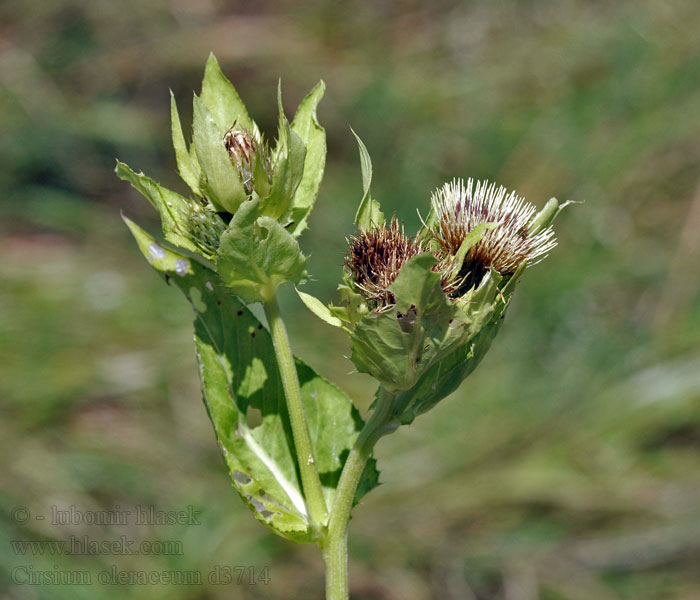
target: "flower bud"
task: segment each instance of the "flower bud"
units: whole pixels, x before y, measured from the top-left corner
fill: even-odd
[[[242,182],[249,194],[253,192],[256,173],[256,161],[260,162],[265,174],[269,179],[269,158],[267,148],[264,143],[259,143],[255,136],[244,129],[236,128],[236,122],[224,135],[223,142],[232,163],[238,171]]]
[[[210,260],[215,260],[221,235],[226,231],[226,225],[222,219],[215,211],[213,207],[204,198],[199,199],[190,199],[187,205],[187,224],[189,237],[196,246],[202,256]]]

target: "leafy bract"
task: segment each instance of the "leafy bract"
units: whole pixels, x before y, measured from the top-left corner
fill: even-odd
[[[199,188],[218,210],[233,214],[247,196],[245,189],[238,172],[232,163],[223,141],[223,134],[220,127],[201,99],[195,95],[193,101],[193,141],[197,159],[201,167],[200,182]]]
[[[355,224],[362,229],[369,229],[371,226],[380,227],[385,223],[385,218],[380,206],[379,202],[374,199],[371,194],[372,166],[371,160],[366,147],[354,130],[351,130],[358,143],[360,158],[363,183],[363,196],[357,211],[355,218]]]
[[[211,53],[206,64],[204,77],[202,82],[201,101],[213,118],[219,129],[220,137],[235,124],[239,128],[257,134],[257,126],[249,116],[245,106],[234,87],[222,72],[215,56]]]
[[[266,216],[259,216],[259,199],[251,199],[244,202],[234,216],[225,234],[221,237],[217,265],[222,280],[239,296],[249,302],[263,300],[263,290],[275,290],[280,284],[288,281],[297,284],[306,277],[305,268],[307,259],[301,252],[297,242],[276,220]]]
[[[292,129],[284,113],[281,95],[281,83],[278,90],[279,123],[277,144],[272,156],[273,164],[272,181],[270,191],[261,206],[262,213],[276,219],[286,214],[290,208],[296,191],[302,179],[305,164],[306,148],[301,138]]]
[[[325,83],[319,82],[302,101],[291,124],[287,119],[282,108],[281,85],[278,90],[279,124],[276,147],[271,152],[233,85],[223,74],[215,57],[212,53],[207,62],[200,96],[193,96],[193,111],[192,142],[188,148],[174,97],[171,91],[171,123],[172,140],[180,175],[195,195],[206,199],[219,212],[225,212],[233,215],[244,200],[256,196],[262,201],[259,210],[260,216],[268,216],[279,221],[293,237],[297,237],[307,228],[307,220],[315,202],[324,172],[326,153],[325,131],[318,121],[316,111],[325,90]],[[255,146],[251,164],[244,170],[232,160],[224,140],[230,130],[244,131],[251,135]]]
[[[528,234],[530,236],[535,235],[551,225],[562,210],[571,204],[581,203],[580,202],[569,200],[561,204],[556,198],[550,198],[543,209],[538,213],[530,224]]]
[[[431,270],[438,260],[430,254],[426,253],[414,257],[407,262],[390,288],[397,302],[389,309],[371,313],[361,319],[356,325],[351,335],[352,347],[351,359],[360,372],[366,372],[378,379],[388,390],[394,393],[410,388],[445,344],[457,341],[450,324],[458,314],[458,308],[450,303],[441,288],[439,274]]]
[[[343,321],[332,313],[330,309],[317,298],[310,294],[308,294],[296,289],[296,291],[302,301],[309,310],[319,318],[330,325],[340,328],[344,328]]]
[[[462,314],[459,326],[462,330],[462,341],[455,345],[447,347],[446,351],[439,354],[428,369],[420,375],[419,379],[411,388],[398,393],[393,404],[393,414],[402,424],[409,424],[419,415],[431,409],[441,400],[456,390],[464,379],[472,373],[486,353],[500,328],[515,285],[524,268],[524,264],[515,274],[506,280],[493,269],[484,278],[478,288],[472,290],[457,302]]]
[[[171,129],[173,146],[175,151],[177,165],[179,174],[185,183],[189,186],[193,193],[200,195],[202,193],[199,186],[201,175],[201,168],[196,158],[188,151],[174,95],[171,90]]]
[[[189,230],[188,213],[189,215],[188,200],[176,193],[162,186],[142,173],[135,173],[129,166],[117,160],[115,171],[120,179],[127,181],[138,191],[149,200],[159,214],[161,219],[163,232],[166,240],[184,249],[197,252],[197,247],[187,234]]]
[[[179,288],[190,302],[195,312],[195,340],[204,400],[234,486],[257,519],[281,536],[300,542],[314,541],[296,466],[297,462],[282,385],[269,332],[223,283],[216,273],[178,252],[165,247],[131,221],[125,219],[142,252],[151,265]],[[332,504],[345,457],[352,446],[363,424],[351,401],[340,390],[318,375],[308,366],[297,360],[297,366],[315,459],[320,476],[327,505]],[[377,473],[373,459],[365,470],[356,498],[376,485]],[[250,418],[254,412],[259,416],[259,424]]]
[[[471,290],[460,299],[448,299],[441,287],[440,274],[433,271],[436,260],[430,253],[424,253],[412,258],[407,262],[390,288],[396,300],[395,305],[369,314],[358,321],[351,334],[352,354],[351,359],[359,371],[368,373],[374,377],[388,390],[398,395],[394,410],[397,418],[403,422],[409,422],[419,413],[431,407],[458,385],[460,372],[465,378],[475,364],[472,358],[481,358],[491,338],[485,334],[477,346],[475,340],[492,323],[498,321],[509,299],[501,288],[502,277],[493,269],[483,278],[478,288]]]
[[[318,121],[317,116],[317,107],[325,92],[325,83],[321,80],[300,103],[291,126],[292,131],[301,139],[306,148],[306,153],[303,170],[303,176],[297,188],[293,198],[290,218],[291,223],[287,230],[296,238],[307,228],[307,218],[313,207],[322,181],[325,166],[326,152],[326,138],[325,131]]]

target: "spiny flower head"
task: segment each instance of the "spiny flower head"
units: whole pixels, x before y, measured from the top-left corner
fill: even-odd
[[[212,206],[203,198],[197,199],[190,199],[187,204],[186,221],[187,229],[190,238],[202,255],[209,260],[215,260],[221,237],[226,230],[226,225],[222,218],[217,214]]]
[[[409,259],[424,251],[421,243],[407,236],[404,231],[404,226],[393,217],[388,228],[385,224],[360,230],[358,234],[348,239],[349,250],[344,263],[352,275],[353,282],[358,291],[363,294],[368,301],[376,301],[380,308],[394,304],[395,300],[389,288],[396,278],[399,272]]]
[[[479,225],[491,223],[492,228],[486,229],[480,240],[468,250],[461,265],[452,265],[456,276],[478,280],[491,266],[502,275],[512,275],[525,261],[528,265],[537,264],[556,244],[553,230],[550,226],[538,231],[535,225],[536,208],[514,192],[485,180],[476,182],[470,178],[465,185],[462,179],[456,179],[434,192],[430,201],[436,218],[431,230],[433,236],[440,246],[448,263],[450,257],[456,256],[466,236]]]

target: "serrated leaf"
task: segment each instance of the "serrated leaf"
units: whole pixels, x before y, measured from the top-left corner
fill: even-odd
[[[366,147],[358,135],[351,129],[358,143],[360,158],[363,183],[363,197],[358,208],[354,221],[357,226],[362,229],[369,229],[371,226],[380,227],[385,223],[385,218],[378,201],[374,200],[371,195],[372,165],[370,157]]]
[[[235,122],[238,127],[252,133],[257,134],[257,127],[249,116],[245,106],[231,82],[223,75],[216,57],[211,53],[206,64],[204,77],[202,82],[201,101],[213,118],[218,127],[219,136],[223,137],[224,133],[230,129]]]
[[[188,219],[189,211],[188,207],[189,201],[178,194],[162,186],[142,173],[135,173],[129,166],[117,160],[115,171],[120,179],[127,181],[138,191],[147,198],[160,215],[163,233],[166,239],[173,244],[190,251],[199,252],[198,248],[188,237],[189,226]]]
[[[142,252],[152,266],[183,292],[195,311],[195,339],[204,399],[235,488],[259,521],[280,535],[298,542],[313,541],[296,467],[296,456],[281,382],[269,332],[231,293],[215,273],[178,252],[161,246],[148,234],[132,222],[125,219]],[[311,439],[327,505],[332,504],[344,459],[364,424],[348,397],[298,359],[297,366]],[[376,485],[377,474],[373,458],[365,470],[355,499]],[[259,410],[260,425],[248,424],[247,413]]]
[[[200,98],[195,95],[193,102],[194,121],[193,128],[193,140],[198,161],[202,169],[199,185],[207,197],[218,210],[235,213],[239,205],[246,199],[247,195],[239,174],[231,161],[223,141],[223,135],[213,117]]]
[[[297,241],[275,220],[266,216],[258,216],[259,199],[249,199],[242,204],[230,223],[227,232],[221,237],[217,264],[219,272],[224,282],[238,295],[250,302],[261,300],[264,288],[275,289],[282,283],[289,281],[296,284],[303,280],[306,275],[305,269],[307,258],[301,253]]]
[[[201,173],[201,168],[196,158],[191,155],[187,148],[176,103],[175,98],[171,90],[171,129],[173,146],[175,151],[177,165],[179,174],[185,183],[189,186],[194,194],[201,195],[199,184]]]
[[[291,224],[287,229],[293,236],[297,237],[307,228],[307,220],[316,200],[324,173],[326,154],[326,138],[325,131],[317,119],[317,107],[325,92],[325,85],[321,80],[300,103],[290,128],[299,136],[306,148],[302,179],[297,188],[292,203],[291,218]]]

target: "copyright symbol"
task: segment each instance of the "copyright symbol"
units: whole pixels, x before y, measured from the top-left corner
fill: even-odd
[[[18,524],[24,524],[29,521],[30,517],[30,512],[28,508],[24,506],[16,506],[11,512],[11,517],[14,522]]]

